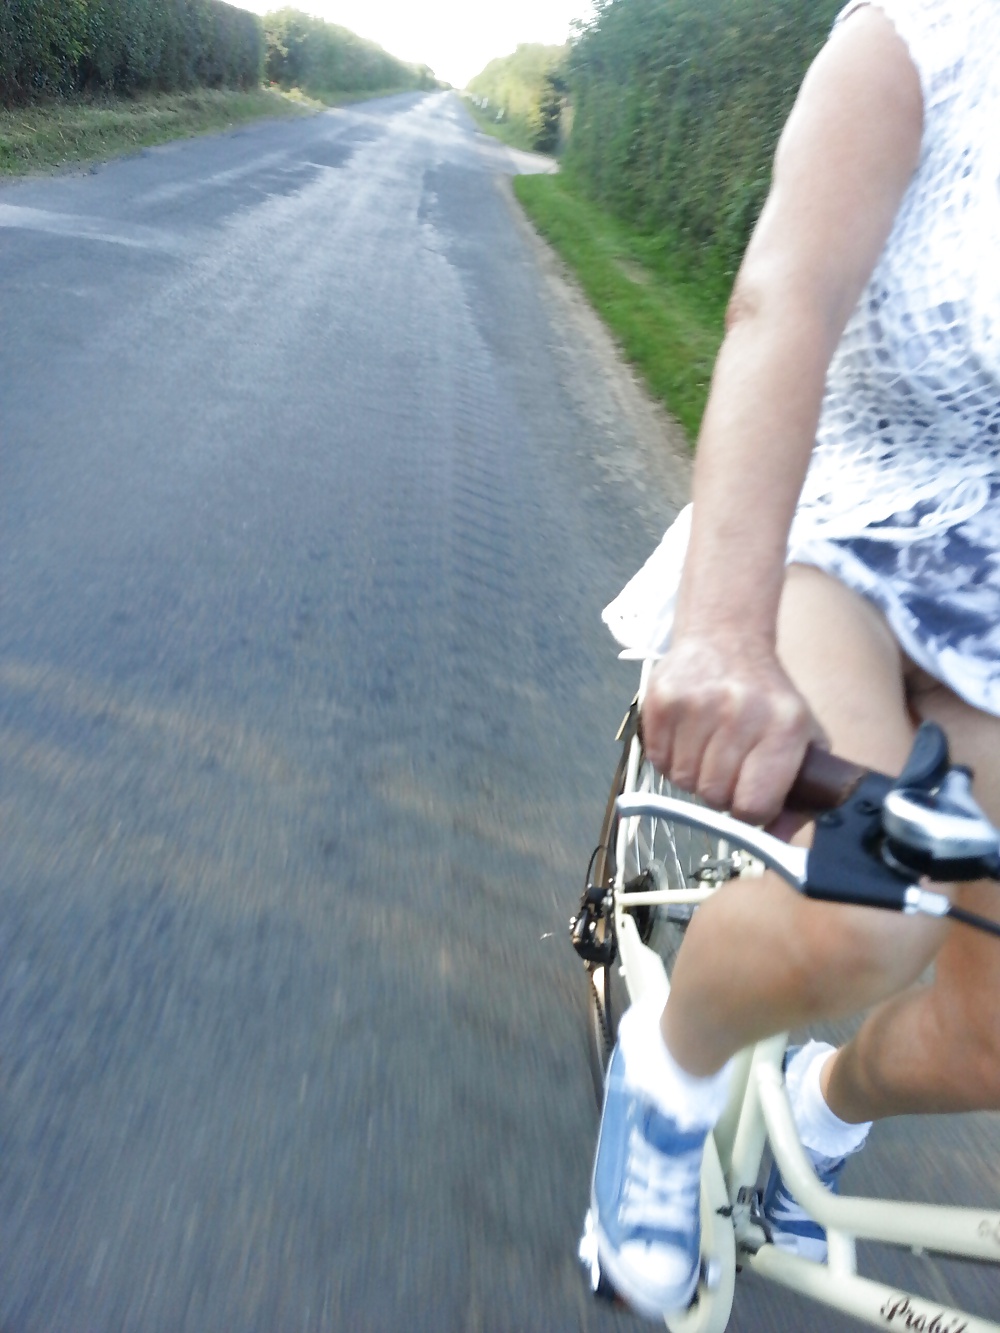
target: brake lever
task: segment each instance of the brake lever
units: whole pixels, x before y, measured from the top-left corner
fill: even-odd
[[[998,936],[1000,925],[953,905],[945,894],[921,887],[918,880],[924,876],[941,881],[989,876],[1000,879],[1000,838],[974,800],[968,770],[950,767],[946,736],[936,724],[926,722],[919,729],[908,761],[897,780],[817,753],[798,775],[803,792],[839,802],[816,816],[812,847],[802,849],[720,812],[676,798],[637,794],[617,799],[620,816],[654,815],[715,834],[752,854],[796,890],[816,900],[956,919]]]
[[[971,774],[968,769],[956,767],[946,773],[935,793],[898,782],[885,797],[882,820],[887,842],[883,853],[912,874],[925,874],[940,881],[973,879],[988,876],[996,879],[1000,870],[1000,837],[975,800],[971,787]]]
[[[817,817],[813,846],[809,849],[792,845],[761,829],[685,799],[647,794],[621,795],[615,805],[621,818],[651,816],[668,819],[687,827],[712,833],[743,849],[781,876],[794,890],[819,900],[942,916],[948,913],[949,901],[944,895],[921,889],[907,873],[890,868],[872,849],[874,839],[881,837],[880,811],[882,798],[891,781],[874,773],[860,785],[854,797],[846,804]]]
[[[787,843],[773,835],[704,806],[693,804],[691,800],[662,796],[634,794],[620,796],[615,805],[622,818],[648,815],[666,818],[690,828],[716,834],[751,854],[777,873],[801,893],[806,887],[808,850]]]
[[[805,895],[818,899],[954,919],[993,935],[1000,935],[1000,924],[951,903],[947,895],[921,886],[917,881],[924,874],[940,881],[949,879],[1000,878],[1000,849],[997,834],[972,797],[969,771],[958,768],[947,770],[935,795],[922,788],[904,788],[881,774],[869,773],[846,803],[817,817],[807,868]],[[927,822],[930,813],[938,819]]]
[[[883,804],[893,785],[892,780],[881,774],[869,772],[846,802],[817,816],[812,846],[808,854],[804,890],[806,896],[823,901],[875,907],[898,911],[907,911],[909,890],[920,888],[913,884],[913,876],[902,867],[886,863],[881,854]]]

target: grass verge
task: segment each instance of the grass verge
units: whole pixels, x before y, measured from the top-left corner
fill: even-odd
[[[76,163],[104,160],[145,147],[206,132],[222,130],[236,124],[266,118],[300,114],[318,109],[319,104],[295,91],[290,94],[267,88],[248,92],[228,90],[200,89],[184,93],[151,95],[140,98],[84,98],[62,99],[13,110],[0,110],[0,176],[12,176],[50,170]]]
[[[653,395],[679,420],[690,441],[694,441],[703,412],[714,361],[721,339],[730,278],[685,258],[680,247],[661,234],[645,234],[616,219],[586,198],[567,175],[518,176],[514,183],[516,195],[539,232],[553,245],[575,274],[592,305],[616,337],[627,359],[639,371]]]

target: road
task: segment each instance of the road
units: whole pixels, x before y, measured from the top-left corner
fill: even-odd
[[[600,624],[599,610],[645,556],[682,496],[685,469],[655,452],[665,435],[518,217],[507,177],[526,162],[478,134],[453,95],[403,97],[164,147],[102,167],[0,188],[0,956],[0,1330],[54,1333],[310,1333],[321,1330],[625,1330],[640,1325],[590,1304],[572,1257],[587,1194],[595,1121],[583,1044],[582,979],[565,938],[613,765],[613,733],[635,682]],[[928,1136],[891,1127],[872,1150],[868,1178],[917,1197],[925,1187],[1000,1199],[996,1126],[981,1119]],[[845,1327],[748,1278],[738,1292],[737,1331]],[[989,1309],[988,1278],[935,1265],[929,1295],[959,1290]]]

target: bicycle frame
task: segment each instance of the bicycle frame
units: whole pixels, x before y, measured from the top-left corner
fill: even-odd
[[[709,1142],[702,1179],[702,1243],[714,1275],[690,1310],[667,1321],[672,1333],[724,1333],[731,1311],[737,1262],[751,1266],[759,1275],[877,1327],[921,1330],[925,1333],[1000,1333],[1000,1324],[860,1276],[856,1273],[855,1240],[866,1239],[912,1249],[1000,1264],[1000,1213],[977,1209],[830,1195],[819,1183],[796,1132],[781,1068],[788,1034],[780,1034],[737,1056],[729,1102]],[[620,797],[619,867],[630,818],[659,817],[722,836],[791,879],[800,851],[692,802],[645,794]],[[802,1259],[773,1247],[755,1220],[754,1192],[768,1145],[793,1195],[828,1232],[829,1254],[825,1263]],[[620,962],[631,1002],[644,997],[665,1002],[670,984],[659,955],[643,943],[629,908],[641,905],[703,901],[718,889],[710,884],[684,891],[661,890],[632,894],[624,892],[620,872],[615,895],[615,926]],[[633,741],[625,790],[634,789],[639,746]]]

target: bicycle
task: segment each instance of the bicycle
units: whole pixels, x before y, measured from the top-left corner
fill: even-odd
[[[817,814],[813,845],[809,852],[715,811],[672,789],[645,758],[639,726],[639,706],[652,663],[645,663],[638,693],[618,733],[623,749],[579,910],[570,923],[572,943],[587,965],[590,1049],[598,1098],[621,1014],[629,1003],[648,997],[665,1003],[673,961],[692,913],[727,880],[775,870],[797,891],[828,900],[947,917],[1000,936],[999,924],[965,911],[917,882],[923,876],[944,880],[1000,878],[1000,837],[972,799],[968,771],[950,766],[946,738],[934,724],[923,724],[903,773],[894,781],[815,750],[792,792],[796,807]],[[743,1267],[866,1323],[927,1333],[1000,1333],[1000,1324],[860,1276],[856,1267],[855,1241],[873,1240],[923,1253],[964,1258],[1000,1266],[1000,1211],[830,1195],[817,1180],[795,1129],[782,1072],[788,1034],[779,1034],[737,1056],[728,1104],[706,1146],[701,1182],[702,1274],[692,1306],[665,1321],[672,1333],[723,1333],[731,1316],[737,1271]],[[794,1197],[828,1232],[828,1257],[823,1263],[791,1255],[770,1243],[758,1182],[768,1147]],[[598,1263],[595,1237],[588,1229],[580,1244],[580,1257],[596,1295],[616,1299]]]

